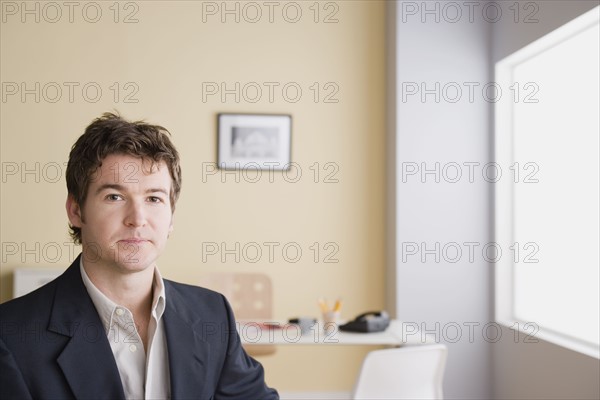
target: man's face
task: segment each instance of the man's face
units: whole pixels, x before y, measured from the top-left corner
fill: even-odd
[[[71,224],[81,228],[84,262],[100,263],[102,268],[109,268],[118,273],[131,273],[141,271],[153,266],[165,247],[168,236],[173,228],[172,209],[169,196],[172,182],[167,166],[164,162],[157,163],[150,172],[150,162],[127,155],[114,154],[108,156],[102,161],[102,165],[92,177],[85,203],[81,209],[74,201],[70,195],[67,201],[67,210]]]

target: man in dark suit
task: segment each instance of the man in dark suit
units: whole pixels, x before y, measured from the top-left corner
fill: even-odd
[[[181,186],[179,157],[164,128],[140,122],[129,122],[114,114],[105,114],[90,125],[72,148],[66,173],[68,193],[66,206],[73,240],[82,245],[82,253],[63,275],[32,293],[0,305],[0,399],[20,399],[278,399],[278,393],[265,385],[263,367],[246,354],[241,345],[231,309],[223,296],[208,290],[164,280],[155,264],[173,228],[173,214]]]

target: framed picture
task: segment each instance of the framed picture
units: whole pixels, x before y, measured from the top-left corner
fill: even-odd
[[[290,169],[291,147],[291,115],[283,114],[237,114],[219,113],[218,118],[218,168],[232,170],[249,169],[272,170],[286,170]]]

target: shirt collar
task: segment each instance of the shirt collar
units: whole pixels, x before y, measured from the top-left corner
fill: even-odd
[[[80,258],[80,271],[84,285],[96,309],[105,328],[106,332],[109,332],[113,313],[117,307],[126,308],[116,304],[100,291],[93,283],[85,271],[83,264],[83,257]],[[155,266],[153,281],[153,296],[151,314],[159,322],[165,310],[166,301],[165,288],[163,279],[158,269]]]
[[[163,315],[165,308],[166,302],[166,298],[164,282],[162,277],[157,267],[156,266],[154,270],[153,291],[152,314],[158,322]]]

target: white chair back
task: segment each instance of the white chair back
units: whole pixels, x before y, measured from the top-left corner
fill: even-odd
[[[443,399],[442,385],[447,355],[447,347],[441,343],[432,345],[422,345],[408,346],[392,349],[376,350],[368,353],[363,362],[358,379],[354,388],[353,399]]]

